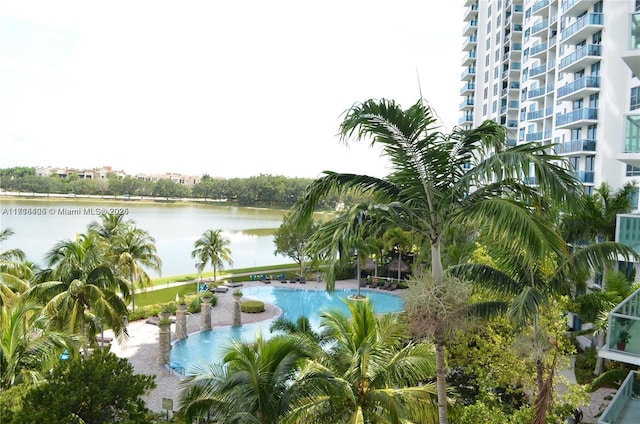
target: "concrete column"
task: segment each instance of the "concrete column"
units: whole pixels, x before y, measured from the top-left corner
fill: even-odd
[[[234,301],[233,316],[233,326],[240,326],[242,325],[241,318],[241,300],[242,294],[240,293],[234,293],[233,296]]]
[[[179,340],[184,339],[188,337],[187,326],[187,304],[180,304],[178,309],[176,312],[176,335]]]
[[[168,364],[170,355],[171,345],[171,337],[170,324],[163,323],[158,325],[159,329],[159,340],[158,357],[157,362],[161,365]]]
[[[201,301],[201,306],[200,327],[202,331],[211,330],[211,310],[210,299],[204,297],[200,299]]]

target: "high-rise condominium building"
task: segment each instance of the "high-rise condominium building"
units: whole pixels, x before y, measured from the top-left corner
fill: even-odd
[[[605,180],[615,189],[634,179],[640,180],[640,80],[635,76],[640,76],[640,0],[465,0],[463,43],[462,95],[460,126],[476,126],[486,119],[493,119],[508,128],[509,140],[513,144],[534,141],[546,144],[557,144],[556,152],[566,157],[589,194]]]

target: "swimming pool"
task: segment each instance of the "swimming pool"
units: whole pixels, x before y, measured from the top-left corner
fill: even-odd
[[[307,316],[313,328],[317,330],[320,324],[319,314],[324,310],[336,308],[348,312],[344,299],[356,293],[356,289],[337,290],[333,293],[322,290],[298,289],[275,286],[257,286],[242,289],[243,298],[257,299],[280,307],[284,317],[294,322],[301,316]],[[223,348],[229,345],[229,340],[240,340],[248,343],[254,340],[258,331],[266,338],[270,337],[269,327],[276,317],[263,321],[235,327],[230,326],[216,327],[209,331],[203,331],[190,334],[188,338],[174,342],[170,354],[170,362],[181,366],[188,372],[193,364],[221,361]],[[385,292],[369,290],[361,290],[370,300],[376,313],[385,313],[402,311],[405,302],[401,297]]]

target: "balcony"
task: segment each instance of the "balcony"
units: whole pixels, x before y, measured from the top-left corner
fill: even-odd
[[[599,419],[597,424],[632,424],[637,422],[637,419],[640,415],[640,374],[636,371],[630,371],[626,378],[605,410]]]
[[[579,140],[575,140],[568,142],[556,145],[555,150],[556,154],[571,154],[587,152],[595,152],[596,148],[596,140],[586,139]]]
[[[547,52],[548,46],[547,42],[542,42],[544,43],[540,43],[533,46],[529,49],[529,56],[532,57],[536,57],[536,56]]]
[[[463,43],[462,48],[463,51],[471,51],[475,49],[477,45],[477,37],[476,35],[472,35],[467,38]]]
[[[461,73],[461,80],[465,81],[469,81],[475,79],[476,72],[476,68],[474,67],[469,67]]]
[[[463,36],[470,36],[476,33],[478,26],[478,21],[476,20],[471,20],[465,27],[463,31]]]
[[[622,59],[632,71],[634,75],[640,75],[640,13],[631,14],[631,19],[629,23],[629,48],[625,51],[622,52]]]
[[[537,78],[535,77],[543,78],[547,70],[547,66],[548,65],[544,64],[539,66],[531,68],[530,67],[529,74],[529,78]]]
[[[584,76],[562,87],[557,90],[557,99],[566,100],[574,100],[599,91],[600,83],[600,77],[594,76]]]
[[[544,118],[544,110],[535,110],[537,111],[528,112],[526,115],[526,120],[529,121],[538,120]]]
[[[543,139],[543,132],[542,131],[538,132],[525,134],[525,141],[528,142],[535,141],[539,141]]]
[[[459,105],[459,109],[462,111],[463,110],[472,110],[474,105],[474,98],[467,98]]]
[[[594,181],[594,171],[579,171],[575,172],[575,175],[578,180],[583,183],[593,183]]]
[[[465,55],[462,60],[462,66],[467,67],[474,65],[477,57],[477,53],[474,49],[473,51],[471,51],[466,54]]]
[[[605,345],[600,349],[598,354],[600,357],[630,364],[640,365],[640,290],[637,290],[609,313],[608,323],[607,340]],[[637,250],[638,222],[639,221],[636,217],[623,215],[618,218],[622,227],[618,229],[618,233],[616,239],[620,242],[629,245]],[[630,226],[623,223],[621,218],[626,218],[633,221]],[[625,340],[624,336],[626,333],[629,337]]]
[[[587,38],[594,33],[602,29],[603,15],[602,13],[591,13],[581,17],[574,23],[561,32],[561,38],[562,42],[567,44],[574,43]]]
[[[469,113],[465,113],[458,121],[459,125],[468,124],[473,124],[473,115]]]
[[[627,115],[625,118],[625,136],[622,141],[621,152],[617,155],[616,159],[626,164],[637,167],[640,167],[640,137],[637,135],[640,134],[640,115]]]
[[[571,16],[575,17],[580,15],[591,8],[598,0],[563,0],[561,4],[562,13],[566,16]]]
[[[573,72],[583,68],[585,68],[598,61],[601,60],[601,45],[588,44],[581,47],[572,53],[562,58],[560,62],[560,70],[563,72]]]
[[[460,93],[461,96],[468,96],[473,94],[475,90],[475,83],[471,82],[468,82],[461,88]]]
[[[531,11],[531,15],[542,15],[547,16],[548,12],[549,0],[540,0],[532,6]]]
[[[546,87],[543,87],[539,88],[528,91],[527,95],[527,99],[530,100],[537,97],[544,95],[546,92]]]
[[[571,112],[563,114],[558,114],[556,117],[556,127],[578,127],[585,124],[592,123],[596,123],[598,118],[598,108],[582,108]]]
[[[539,33],[547,29],[548,27],[548,20],[544,20],[544,21],[538,23],[534,25],[531,29],[530,35],[533,36],[538,36]]]
[[[465,11],[463,20],[465,21],[469,21],[473,20],[477,18],[479,8],[478,4],[472,4],[472,5],[468,7]]]

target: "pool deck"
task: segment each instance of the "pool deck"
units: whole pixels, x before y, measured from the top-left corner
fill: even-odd
[[[174,410],[178,409],[180,382],[181,375],[157,363],[158,353],[158,327],[143,320],[128,323],[129,338],[126,344],[120,346],[115,339],[110,350],[119,357],[127,358],[133,366],[135,373],[140,374],[155,375],[157,388],[144,398],[148,408],[157,412],[166,412],[162,408],[162,399],[173,399]],[[211,312],[212,326],[224,326],[232,324],[233,316],[233,301],[231,291],[224,293],[216,293],[218,302]],[[250,323],[265,320],[276,316],[281,312],[274,305],[266,304],[264,312],[255,314],[242,313],[242,323]],[[305,284],[283,284],[278,281],[274,281],[270,285],[304,289],[325,290],[325,282],[310,281]],[[187,327],[188,333],[200,331],[200,313],[187,315]],[[336,281],[336,289],[357,288],[356,279]],[[263,286],[266,285],[259,281],[244,282],[244,287]],[[171,325],[172,341],[176,341],[175,332],[175,325]],[[112,337],[111,333],[104,336]]]

